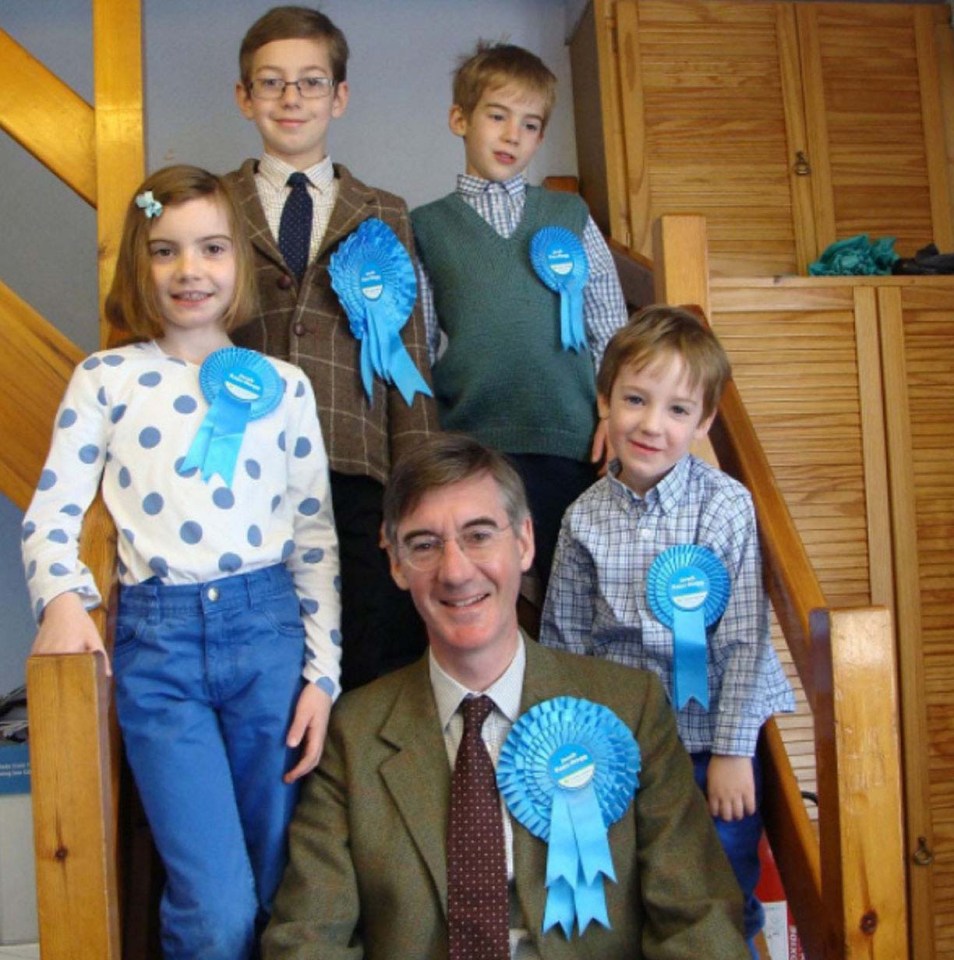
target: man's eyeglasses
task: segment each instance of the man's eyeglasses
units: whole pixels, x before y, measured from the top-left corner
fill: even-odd
[[[494,555],[504,534],[513,526],[512,522],[504,527],[488,524],[477,525],[469,527],[454,537],[445,539],[432,535],[423,534],[410,537],[401,544],[400,552],[411,567],[420,572],[432,572],[438,568],[443,557],[447,540],[454,540],[462,552],[473,562],[478,562],[488,559]]]
[[[256,78],[250,82],[249,87],[252,96],[257,99],[264,100],[276,100],[283,99],[287,86],[294,86],[303,99],[319,99],[327,97],[335,86],[335,81],[329,77],[321,76],[308,76],[295,81],[287,81],[277,77],[270,77]]]

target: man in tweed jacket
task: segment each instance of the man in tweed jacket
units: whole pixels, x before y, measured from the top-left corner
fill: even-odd
[[[312,381],[331,469],[332,498],[340,544],[342,577],[343,689],[349,689],[416,658],[426,645],[423,629],[409,601],[392,585],[379,539],[381,495],[393,461],[438,428],[433,400],[417,392],[410,407],[395,388],[374,377],[371,401],[365,394],[360,375],[360,348],[332,286],[327,266],[338,245],[369,217],[387,223],[410,254],[414,249],[406,205],[400,197],[365,185],[328,157],[326,143],[330,121],[345,114],[349,94],[346,73],[348,46],[342,33],[325,14],[307,7],[275,7],[258,19],[245,35],[239,57],[241,78],[235,89],[238,106],[263,137],[264,155],[260,160],[248,160],[226,178],[237,196],[254,248],[260,313],[252,322],[232,335],[237,344],[298,364]],[[300,281],[285,262],[276,239],[290,172],[304,173],[314,209],[308,262]],[[430,381],[422,312],[418,303],[400,334],[405,348],[421,375]],[[402,629],[394,635],[388,630],[395,623]],[[392,637],[390,646],[382,646],[382,637]]]
[[[741,934],[741,897],[711,823],[661,685],[650,673],[540,647],[519,632],[515,607],[520,578],[533,559],[533,534],[522,483],[504,459],[470,438],[447,434],[433,438],[396,465],[385,498],[385,525],[393,576],[411,595],[429,630],[429,654],[417,663],[342,697],[334,711],[322,764],[307,778],[290,832],[290,859],[263,942],[265,960],[439,960],[448,956],[446,837],[452,770],[461,731],[460,701],[481,692],[495,702],[481,734],[494,761],[515,717],[537,703],[563,694],[607,705],[633,733],[641,751],[639,785],[631,805],[608,832],[617,881],[605,883],[610,928],[594,923],[568,940],[557,926],[543,934],[547,846],[508,815],[505,827],[510,907],[510,957],[558,960],[583,957],[604,960],[748,960],[748,951]]]

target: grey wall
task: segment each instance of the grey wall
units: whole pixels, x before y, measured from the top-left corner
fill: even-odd
[[[450,76],[458,56],[469,51],[478,38],[505,39],[536,51],[558,75],[560,96],[547,136],[530,170],[531,179],[576,172],[566,30],[582,6],[582,0],[327,0],[319,6],[343,28],[351,46],[349,111],[332,124],[329,151],[362,179],[405,196],[412,206],[450,191],[462,162],[462,146],[447,130]],[[239,41],[250,23],[273,4],[255,0],[144,0],[147,148],[148,170],[173,162],[193,162],[221,172],[260,152],[254,129],[236,110],[233,99]],[[4,134],[0,138],[0,278],[87,351],[97,347],[95,218],[91,209]],[[90,0],[0,0],[0,26],[90,102],[92,98]],[[34,632],[19,560],[20,511],[0,495],[0,694],[22,682],[23,665]]]

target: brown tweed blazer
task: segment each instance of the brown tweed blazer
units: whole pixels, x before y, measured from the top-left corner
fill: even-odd
[[[343,696],[333,711],[326,748],[319,769],[307,778],[290,832],[290,859],[263,942],[265,960],[447,960],[445,837],[448,817],[450,772],[425,658],[416,663]],[[611,930],[595,924],[568,942],[557,927],[542,935],[547,846],[514,822],[515,890],[520,907],[542,960],[642,960],[747,960],[749,954],[741,933],[741,897],[694,779],[689,758],[678,739],[672,710],[655,675],[613,663],[552,650],[528,640],[522,709],[560,694],[582,697],[608,705],[632,730],[641,749],[642,767],[636,800],[608,833],[618,882],[605,884]]]
[[[305,273],[300,288],[288,270],[265,219],[255,184],[256,160],[246,160],[240,169],[227,175],[246,220],[255,252],[256,274],[260,311],[253,321],[232,334],[236,343],[300,365],[313,384],[325,444],[333,471],[368,476],[384,483],[393,460],[438,427],[433,401],[418,394],[409,408],[397,390],[374,378],[373,402],[369,404],[359,377],[359,344],[351,333],[346,316],[331,286],[328,263],[337,245],[367,219],[377,216],[391,227],[410,253],[414,250],[406,205],[400,197],[364,185],[343,166],[334,165],[339,184],[338,196],[318,254]],[[412,360],[429,384],[430,378],[423,319],[418,303],[401,334]]]

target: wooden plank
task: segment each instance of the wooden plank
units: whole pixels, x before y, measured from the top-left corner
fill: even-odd
[[[890,480],[894,568],[907,574],[896,579],[894,605],[897,628],[905,786],[907,850],[913,854],[922,842],[932,851],[935,847],[930,800],[930,782],[925,745],[930,743],[925,702],[925,681],[922,642],[921,593],[918,556],[916,502],[917,490],[912,471],[911,411],[908,397],[907,366],[900,290],[887,287],[878,294],[880,335],[882,346],[882,376],[884,385],[888,467]],[[918,960],[930,960],[935,956],[933,930],[935,921],[933,868],[913,860],[908,875],[913,945]]]
[[[0,60],[3,64],[3,82],[0,86],[0,127],[41,162],[89,204],[95,205],[97,197],[96,165],[93,151],[94,131],[94,116],[92,107],[0,28]]]
[[[126,207],[134,191],[143,179],[145,167],[144,158],[141,13],[139,0],[93,0],[93,22],[96,174],[98,189],[97,226],[100,302],[102,306],[112,280]],[[103,345],[114,343],[123,336],[121,331],[112,330],[101,315],[100,338]]]
[[[891,706],[897,702],[895,649],[889,612],[884,607],[853,610],[818,611],[812,615],[812,638],[816,656],[816,740],[818,745],[819,825],[822,856],[822,886],[826,903],[835,910],[834,955],[849,960],[905,960],[909,957],[898,718]]]
[[[115,845],[111,824],[115,822],[113,795],[109,780],[110,756],[113,748],[108,735],[109,688],[101,659],[90,653],[29,658],[27,665],[28,706],[32,763],[32,792],[41,956],[46,960],[74,960],[78,957],[119,960],[120,956]]]
[[[48,452],[55,414],[65,387],[74,367],[84,356],[77,347],[0,281],[0,433],[4,438],[0,459],[0,488],[19,509],[25,509],[31,498]]]
[[[663,303],[697,305],[708,318],[710,311],[708,284],[709,273],[706,230],[706,221],[704,217],[667,215],[659,218],[653,226],[653,257],[655,265],[655,281],[657,301]]]

